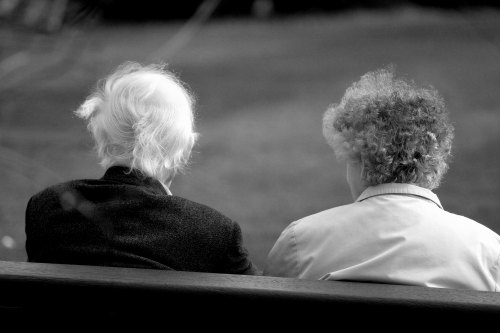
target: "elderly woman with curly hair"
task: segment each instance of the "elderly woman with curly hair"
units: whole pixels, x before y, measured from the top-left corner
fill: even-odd
[[[160,65],[145,66],[130,62],[122,65],[113,73],[102,81],[95,93],[91,94],[76,112],[79,117],[88,120],[88,127],[93,136],[101,164],[106,170],[102,178],[75,180],[52,186],[33,196],[26,209],[26,249],[29,262],[41,262],[129,267],[240,274],[259,274],[249,258],[247,251],[242,245],[242,233],[238,224],[214,209],[172,194],[169,189],[174,176],[186,166],[197,135],[194,129],[193,98],[182,82],[172,73]]]
[[[431,190],[437,188],[448,167],[453,136],[453,132],[443,100],[433,88],[418,88],[414,83],[395,78],[392,69],[383,69],[365,75],[347,90],[340,103],[328,109],[323,117],[323,134],[338,158],[347,164],[347,181],[355,203],[326,210],[291,223],[282,233],[269,254],[264,274],[268,275],[328,280],[347,280],[495,291],[500,288],[500,236],[484,226],[470,219],[445,211],[438,198]]]

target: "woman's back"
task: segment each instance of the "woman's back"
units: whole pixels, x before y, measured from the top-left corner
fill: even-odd
[[[330,209],[307,217],[292,224],[283,234],[279,243],[286,244],[285,238],[293,238],[293,249],[286,249],[278,245],[270,252],[269,275],[283,275],[280,270],[284,268],[301,278],[316,279],[351,280],[467,289],[496,290],[496,274],[500,273],[496,265],[500,251],[500,237],[486,227],[467,218],[444,211],[437,197],[432,192],[419,187],[405,184],[386,184],[368,188],[355,203]],[[285,258],[279,252],[294,252],[285,260],[273,261],[273,258]]]
[[[135,171],[129,173],[126,167],[111,167],[101,179],[93,180],[77,180],[53,186],[34,196],[28,205],[26,216],[27,252],[29,261],[165,269],[243,274],[251,274],[254,268],[241,244],[241,230],[235,222],[213,209],[177,196],[168,195],[160,183]]]
[[[29,261],[76,264],[122,266],[224,273],[247,274],[257,273],[241,243],[242,234],[239,225],[213,209],[173,195],[168,189],[176,175],[185,168],[198,137],[194,122],[194,98],[181,80],[162,65],[153,64],[146,66],[127,61],[98,83],[97,87],[74,113],[87,121],[87,126],[92,134],[100,164],[107,170],[103,178],[96,180],[76,180],[50,187],[31,198],[26,211],[26,248]]]
[[[367,73],[347,89],[339,103],[332,104],[325,113],[323,119],[323,134],[339,160],[346,162],[346,179],[355,203],[324,211],[295,222],[284,231],[269,254],[265,274],[271,275],[319,279],[351,280],[497,291],[500,285],[500,235],[472,220],[446,212],[432,190],[438,187],[448,168],[454,133],[444,101],[436,89],[419,87],[412,81],[396,78],[392,67]]]

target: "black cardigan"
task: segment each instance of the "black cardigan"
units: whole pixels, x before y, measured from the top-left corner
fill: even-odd
[[[135,170],[128,172],[128,168],[115,166],[108,169],[102,179],[90,180],[75,180],[49,187],[31,198],[26,208],[26,249],[29,262],[39,262],[131,267],[237,274],[257,274],[257,270],[248,257],[248,253],[242,245],[242,234],[238,224],[210,207],[180,197],[168,195],[160,182]]]

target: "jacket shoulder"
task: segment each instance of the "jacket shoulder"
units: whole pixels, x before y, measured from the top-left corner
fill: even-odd
[[[32,205],[41,204],[46,205],[52,203],[60,203],[71,199],[70,197],[76,193],[79,188],[92,181],[93,180],[73,180],[71,181],[63,182],[47,187],[31,196],[28,203],[28,208]]]
[[[297,220],[292,223],[294,227],[306,227],[311,224],[316,224],[323,220],[325,222],[330,221],[337,221],[352,218],[352,215],[359,214],[363,214],[363,207],[355,207],[356,203],[349,204],[338,206],[321,211],[304,217]]]
[[[216,209],[204,204],[200,203],[184,198],[176,196],[172,196],[170,199],[171,205],[171,209],[177,210],[184,215],[192,219],[199,220],[203,220],[205,223],[216,222],[224,224],[228,226],[233,226],[237,223],[231,219],[221,212]]]

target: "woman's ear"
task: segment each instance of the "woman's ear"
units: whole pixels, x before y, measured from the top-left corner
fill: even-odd
[[[363,173],[362,161],[348,161],[347,164],[346,176],[347,182],[349,186],[353,200],[356,200],[367,187],[362,177]]]

